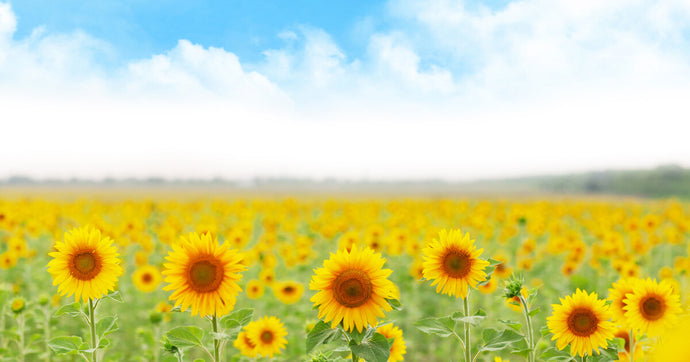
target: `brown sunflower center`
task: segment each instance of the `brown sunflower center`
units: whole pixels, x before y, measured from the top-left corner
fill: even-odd
[[[283,292],[286,294],[293,294],[295,292],[295,288],[292,286],[285,286],[287,287],[283,288]]]
[[[333,284],[333,289],[334,297],[341,305],[352,308],[361,306],[369,300],[373,291],[373,287],[370,279],[366,273],[360,270],[352,269],[343,272],[336,278]]]
[[[643,317],[647,320],[655,321],[663,317],[664,313],[666,309],[666,305],[663,299],[655,295],[651,295],[643,299],[640,304],[640,312]]]
[[[457,250],[450,249],[445,255],[443,259],[443,269],[446,274],[451,277],[456,278],[462,278],[466,276],[470,273],[472,265],[472,261],[471,257],[468,252]]]
[[[153,276],[149,273],[144,273],[142,276],[142,281],[147,284],[152,282],[153,280]]]
[[[598,323],[598,319],[592,310],[585,308],[574,309],[570,315],[567,320],[568,328],[573,335],[585,337],[592,335],[597,329]]]
[[[90,280],[94,278],[100,271],[102,266],[100,261],[98,257],[92,252],[83,252],[76,255],[72,258],[72,262],[70,270],[73,277],[80,280]]]
[[[223,267],[219,260],[213,257],[208,257],[194,262],[189,269],[189,285],[194,291],[202,293],[212,292],[218,289],[223,279],[224,271]]]
[[[267,344],[270,344],[273,340],[274,338],[274,334],[270,331],[266,330],[262,332],[260,336],[261,341]]]

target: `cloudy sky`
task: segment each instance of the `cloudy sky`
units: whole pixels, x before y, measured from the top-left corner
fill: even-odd
[[[411,1],[155,1],[100,1],[0,0],[0,178],[18,174],[36,177],[205,177],[248,178],[257,176],[368,179],[410,179],[439,178],[461,180],[613,168],[651,167],[667,163],[690,164],[690,0],[645,1],[633,0]]]

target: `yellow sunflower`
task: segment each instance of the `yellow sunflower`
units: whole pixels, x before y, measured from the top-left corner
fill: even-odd
[[[76,228],[65,234],[64,242],[57,242],[55,246],[56,251],[48,254],[53,258],[48,264],[48,272],[53,276],[53,285],[58,285],[58,292],[62,295],[70,296],[74,294],[77,302],[81,299],[85,302],[91,299],[97,299],[115,288],[118,278],[123,273],[116,247],[112,244],[112,240],[106,236],[102,236],[100,231],[90,226]]]
[[[132,275],[132,279],[135,286],[139,291],[148,293],[156,290],[162,279],[160,272],[156,267],[149,265],[143,265],[136,270]]]
[[[615,326],[610,322],[611,314],[604,300],[598,299],[596,293],[587,294],[588,293],[579,289],[572,295],[560,299],[561,305],[553,304],[553,314],[547,318],[547,326],[553,335],[552,340],[556,340],[558,350],[570,345],[570,352],[573,356],[577,354],[581,356],[587,355],[591,356],[595,352],[599,355],[599,347],[606,347],[609,339],[614,338]]]
[[[234,347],[240,350],[241,354],[248,357],[253,358],[257,356],[257,349],[255,344],[249,339],[247,334],[245,331],[241,331],[238,335],[236,340],[233,343]]]
[[[685,362],[690,361],[690,348],[688,348],[688,337],[690,334],[690,316],[684,316],[676,326],[664,332],[662,336],[658,342],[654,347],[652,351],[653,361],[660,362]]]
[[[293,281],[282,281],[274,284],[273,289],[275,295],[282,303],[287,304],[293,304],[299,301],[303,295],[304,289],[303,285],[301,283]]]
[[[666,328],[673,326],[676,322],[681,311],[678,294],[674,293],[671,284],[664,281],[658,283],[654,280],[648,278],[645,280],[640,280],[634,287],[633,293],[627,295],[625,308],[625,316],[629,322],[631,328],[637,331],[641,334],[647,333],[648,337],[654,337],[660,335]]]
[[[434,280],[431,285],[437,285],[436,292],[463,298],[467,296],[469,287],[476,288],[478,283],[486,279],[484,268],[488,266],[489,262],[478,258],[484,249],[477,249],[468,233],[463,235],[460,229],[450,231],[442,230],[439,234],[439,238],[435,239],[424,248],[423,277],[428,280]]]
[[[169,262],[164,264],[165,269],[163,273],[168,284],[163,290],[174,290],[168,300],[175,300],[175,306],[180,305],[183,311],[191,306],[191,314],[204,316],[209,315],[221,316],[226,314],[234,308],[237,294],[242,290],[237,283],[242,277],[240,273],[247,268],[241,264],[242,256],[234,249],[230,249],[228,244],[219,245],[216,239],[209,233],[202,234],[190,233],[187,237],[183,236],[179,243],[171,245],[173,249],[166,258]]]
[[[383,310],[388,311],[392,309],[386,299],[393,297],[395,287],[393,283],[386,278],[393,272],[389,269],[382,269],[385,262],[381,255],[368,248],[361,250],[354,245],[351,250],[341,249],[335,254],[331,253],[330,258],[323,263],[324,267],[316,269],[309,286],[311,290],[320,291],[310,299],[319,309],[318,317],[327,322],[332,321],[332,328],[336,327],[341,321],[345,330],[351,331],[356,327],[359,333],[369,325],[375,326],[378,322],[377,317],[385,317]]]
[[[625,299],[633,292],[633,288],[637,281],[635,278],[621,278],[619,281],[615,282],[609,290],[609,296],[608,298],[611,302],[610,309],[613,315],[613,321],[617,324],[626,328],[630,328],[625,314]]]
[[[262,319],[252,322],[245,327],[247,337],[255,346],[257,354],[263,356],[272,357],[276,354],[280,354],[280,349],[285,347],[287,341],[285,338],[287,332],[284,326],[277,317],[263,317]]]
[[[263,296],[265,289],[264,287],[259,280],[254,279],[249,281],[246,286],[246,293],[248,298],[253,299],[257,299]]]
[[[403,332],[400,328],[395,326],[392,324],[387,324],[377,328],[377,332],[389,339],[394,338],[393,343],[390,349],[390,354],[387,362],[392,362],[403,361],[404,359],[403,355],[406,354],[406,346],[405,342],[403,338]]]

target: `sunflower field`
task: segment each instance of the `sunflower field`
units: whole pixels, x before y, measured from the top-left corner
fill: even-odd
[[[690,361],[688,297],[690,262],[690,204],[675,200],[649,200],[614,198],[503,199],[266,197],[233,196],[151,197],[97,196],[78,198],[57,196],[0,198],[0,360],[5,361],[413,361]]]

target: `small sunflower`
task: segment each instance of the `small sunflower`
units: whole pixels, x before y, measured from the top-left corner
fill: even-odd
[[[62,295],[70,296],[74,294],[77,302],[81,299],[85,302],[91,299],[97,299],[115,288],[118,277],[123,273],[116,247],[112,245],[112,240],[106,236],[102,236],[100,231],[90,226],[76,228],[65,234],[64,242],[57,242],[55,246],[56,251],[48,254],[53,258],[48,264],[48,272],[53,276],[53,285],[58,285],[58,292]]]
[[[613,284],[611,289],[609,289],[609,296],[608,298],[611,302],[610,309],[613,315],[613,321],[617,324],[622,326],[628,328],[628,322],[625,316],[625,299],[633,292],[633,288],[637,281],[635,278],[622,278]]]
[[[367,248],[360,250],[357,246],[353,246],[351,250],[341,249],[335,254],[331,253],[330,258],[323,263],[324,267],[316,269],[309,286],[311,290],[319,290],[310,300],[319,308],[318,317],[327,322],[332,321],[332,329],[342,321],[345,330],[351,331],[356,327],[359,333],[369,325],[375,326],[378,322],[377,317],[385,317],[382,310],[389,311],[393,309],[385,299],[394,297],[395,287],[393,283],[386,278],[393,272],[389,269],[382,269],[385,259],[371,249]]]
[[[301,283],[293,281],[282,281],[274,284],[273,289],[275,295],[282,303],[287,304],[293,304],[299,301],[303,295],[304,289],[303,285]]]
[[[463,235],[461,231],[457,229],[449,231],[443,230],[439,234],[439,238],[434,240],[424,248],[424,266],[423,275],[425,279],[434,280],[431,285],[437,285],[436,292],[463,298],[467,296],[469,287],[476,288],[477,284],[487,278],[484,269],[490,262],[479,259],[483,249],[477,249],[467,233]]]
[[[547,318],[547,326],[553,335],[552,340],[556,340],[558,350],[570,345],[570,351],[573,356],[577,354],[581,356],[588,355],[599,354],[599,347],[606,347],[609,339],[614,338],[615,326],[610,322],[611,314],[604,300],[598,299],[596,293],[587,294],[588,293],[579,289],[572,295],[560,299],[561,305],[553,304],[553,314]]]
[[[132,279],[135,286],[139,291],[148,293],[156,290],[162,279],[160,272],[156,267],[149,265],[143,265],[136,270],[132,275]]]
[[[246,293],[248,298],[253,299],[257,299],[264,295],[265,289],[261,282],[258,280],[254,279],[249,281],[246,286]]]
[[[253,358],[257,356],[257,349],[255,344],[249,339],[246,331],[241,331],[238,335],[236,340],[233,343],[234,347],[240,350],[240,353],[246,357]]]
[[[237,283],[242,277],[240,273],[247,268],[241,264],[242,258],[235,249],[230,249],[227,244],[220,245],[210,232],[202,234],[190,233],[187,237],[181,237],[180,243],[171,245],[173,249],[166,258],[169,262],[164,264],[165,269],[162,274],[166,276],[165,282],[169,283],[163,290],[174,290],[168,300],[175,300],[175,305],[181,305],[182,311],[190,307],[192,316],[199,315],[203,316],[210,315],[223,316],[234,308],[237,294],[242,290]]]
[[[390,354],[387,362],[392,362],[403,361],[404,359],[403,355],[407,354],[406,353],[406,346],[405,342],[403,338],[403,331],[398,327],[391,324],[387,324],[380,327],[378,327],[376,331],[381,334],[388,339],[394,338],[393,343],[390,349]]]
[[[648,337],[654,337],[659,335],[666,329],[672,326],[676,323],[681,310],[678,294],[674,293],[671,284],[664,281],[658,284],[655,280],[649,279],[639,281],[634,287],[633,293],[627,295],[625,308],[625,316],[629,322],[631,328],[637,331],[641,334],[647,333]]]
[[[262,356],[271,357],[271,358],[276,354],[280,354],[280,349],[285,347],[287,341],[285,338],[287,332],[284,326],[277,317],[263,317],[262,319],[252,322],[245,327],[247,337],[255,346],[257,354]]]

